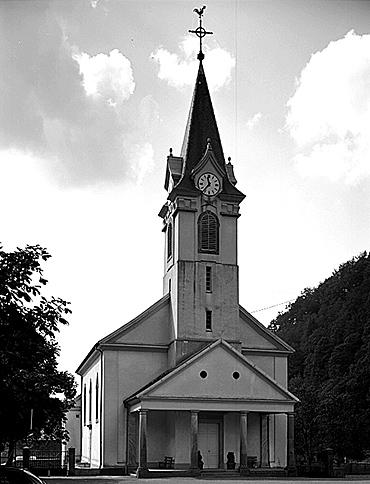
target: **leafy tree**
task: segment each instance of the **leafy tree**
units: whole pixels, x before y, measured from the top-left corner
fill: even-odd
[[[0,447],[8,446],[11,456],[16,441],[25,439],[30,434],[31,416],[31,408],[33,413],[32,420],[32,438],[66,438],[63,423],[66,411],[71,407],[75,393],[74,377],[70,373],[57,370],[57,358],[59,354],[59,348],[55,338],[59,325],[68,324],[64,316],[71,312],[67,302],[62,299],[53,297],[48,299],[41,295],[41,288],[48,283],[43,276],[42,262],[47,261],[51,256],[46,250],[38,245],[32,246],[28,245],[23,249],[18,248],[12,252],[5,252],[0,245],[0,424]],[[58,398],[56,394],[63,394],[63,398]]]
[[[302,402],[296,406],[296,450],[307,462],[311,462],[313,456],[328,447],[333,448],[339,458],[362,458],[365,451],[370,450],[370,255],[364,253],[343,264],[326,280],[316,288],[304,290],[297,300],[288,307],[287,311],[279,315],[270,325],[270,329],[294,347],[296,351],[291,357],[289,367],[289,380],[290,388]]]

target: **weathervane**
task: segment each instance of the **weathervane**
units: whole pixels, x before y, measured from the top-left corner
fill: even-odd
[[[199,17],[199,27],[195,30],[189,30],[190,33],[195,33],[199,39],[200,41],[200,49],[197,57],[200,62],[204,59],[204,55],[202,51],[202,38],[206,36],[208,34],[213,34],[213,32],[209,32],[205,30],[202,26],[202,19],[203,13],[206,7],[207,6],[204,6],[200,9],[194,9],[193,11],[197,13]]]

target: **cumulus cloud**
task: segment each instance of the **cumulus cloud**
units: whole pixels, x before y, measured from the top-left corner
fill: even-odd
[[[246,124],[248,129],[251,130],[255,128],[259,123],[262,117],[262,113],[261,112],[257,112],[249,119],[248,119]]]
[[[289,99],[286,126],[297,147],[295,161],[298,168],[303,175],[324,176],[334,180],[344,180],[349,183],[355,183],[370,175],[370,83],[370,35],[357,35],[352,30],[343,38],[332,42],[323,50],[312,55],[310,60],[301,73],[294,95]]]
[[[80,72],[83,77],[83,84],[86,94],[93,97],[100,97],[106,101],[108,105],[114,106],[126,100],[133,94],[135,87],[132,68],[129,59],[120,53],[118,49],[114,49],[108,55],[101,53],[94,56],[90,56],[86,53],[77,53],[72,56],[79,63]]]
[[[172,53],[161,47],[151,54],[152,59],[158,63],[159,67],[158,75],[159,79],[167,81],[169,85],[173,86],[180,89],[186,86],[194,84],[194,80],[198,66],[198,62],[195,57],[199,50],[199,43],[198,39],[192,36],[187,36],[179,43],[180,54]],[[205,56],[204,64],[208,74],[207,78],[209,83],[209,87],[211,91],[215,91],[228,84],[231,79],[231,72],[235,65],[235,60],[229,52],[219,47],[209,48],[205,45],[203,49]]]
[[[145,150],[148,144],[146,121],[140,123],[145,116],[140,114],[140,98],[132,102],[135,87],[133,71],[129,59],[117,50],[93,55],[83,52],[68,43],[65,26],[61,27],[61,15],[53,2],[6,2],[2,7],[3,26],[0,35],[0,150],[18,150],[48,161],[44,166],[59,183],[79,185],[119,182],[133,178],[131,156],[122,148],[130,143]],[[155,102],[148,104],[150,123],[155,119]],[[19,18],[27,18],[26,22],[19,22]]]

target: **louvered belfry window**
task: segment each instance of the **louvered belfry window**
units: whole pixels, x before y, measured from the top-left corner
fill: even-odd
[[[198,223],[198,248],[199,252],[206,253],[219,254],[219,224],[217,216],[210,211],[206,211],[199,216]]]

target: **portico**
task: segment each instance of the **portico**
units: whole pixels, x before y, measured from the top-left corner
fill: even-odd
[[[250,467],[279,467],[275,459],[275,440],[276,422],[287,431],[288,422],[292,421],[292,412],[296,398],[258,370],[225,341],[219,340],[211,344],[135,395],[128,398],[125,403],[131,419],[136,420],[128,439],[132,444],[128,459],[133,465],[138,464],[137,473],[142,476],[148,473],[148,469],[157,467],[166,455],[170,455],[174,460],[176,469],[188,470],[193,474],[198,474],[200,470],[198,456],[200,450],[205,469],[226,469],[226,456],[228,452],[234,452],[236,467],[243,474],[247,474]],[[212,395],[213,382],[211,377],[214,372],[214,378],[222,382],[223,391],[218,391],[218,396]],[[287,455],[294,454],[294,438],[291,432],[291,438],[288,442]],[[187,392],[175,394],[176,388],[184,388],[186,383]],[[254,380],[254,390],[248,393],[248,383]],[[213,363],[217,360],[219,368]],[[227,376],[231,382],[228,386]]]
[[[265,468],[278,467],[270,461],[270,450],[274,453],[274,434],[270,434],[268,422],[277,416],[283,417],[286,426],[292,417],[290,413],[268,414],[256,412],[204,412],[191,410],[182,412],[180,419],[188,428],[183,426],[182,431],[183,439],[180,446],[179,457],[188,455],[188,461],[177,462],[177,455],[171,455],[175,461],[174,469],[188,471],[193,475],[199,474],[200,470],[198,456],[200,450],[204,465],[203,469],[226,469],[226,456],[229,451],[235,453],[236,470],[245,475],[249,473],[251,468]],[[147,421],[158,418],[158,411],[153,411],[141,409],[132,413],[132,417],[137,418],[138,426],[138,434],[137,457],[131,456],[137,459],[137,475],[142,478],[149,473],[149,469],[157,469],[164,456],[168,454],[168,447],[162,447],[158,441],[158,432],[154,432]],[[294,439],[289,439],[286,451],[288,456],[288,467],[294,467]],[[172,454],[176,454],[172,445]],[[256,438],[260,433],[260,439]],[[167,429],[163,429],[165,434]]]

